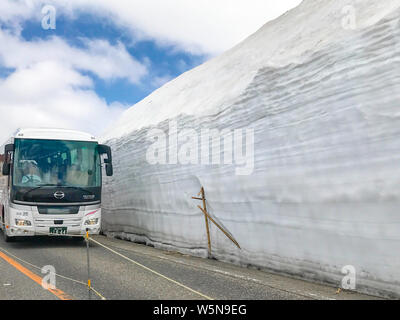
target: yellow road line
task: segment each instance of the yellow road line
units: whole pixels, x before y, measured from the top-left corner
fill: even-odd
[[[39,284],[41,287],[42,285],[42,278],[29,270],[2,252],[0,252],[0,257],[14,267],[19,271],[24,274],[32,280]],[[46,289],[49,291],[60,299],[63,300],[73,300],[73,297],[67,294],[61,290],[59,289],[54,289],[48,288],[50,289]]]

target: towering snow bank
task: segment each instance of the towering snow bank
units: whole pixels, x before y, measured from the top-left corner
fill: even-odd
[[[222,260],[257,266],[338,285],[344,276],[340,270],[349,264],[356,268],[357,290],[390,295],[400,295],[400,257],[397,253],[400,243],[398,208],[400,204],[400,71],[400,2],[396,0],[331,1],[308,0],[263,28],[235,48],[172,81],[127,111],[102,138],[113,147],[115,169],[114,176],[105,182],[104,199],[104,230],[110,234],[206,256],[207,246],[204,218],[192,198],[204,185],[209,210],[235,236],[243,250],[236,249],[214,226],[211,231],[213,256]],[[254,130],[254,169],[250,175],[237,175],[237,165],[173,164],[174,157],[167,159],[169,164],[150,164],[146,156],[152,148],[154,132],[173,132],[174,122],[180,130],[191,128],[199,135],[206,128],[231,131],[242,128]],[[355,22],[356,30],[350,30],[343,23],[350,20]],[[168,155],[175,145],[167,142],[165,151]],[[186,141],[179,141],[179,150]]]

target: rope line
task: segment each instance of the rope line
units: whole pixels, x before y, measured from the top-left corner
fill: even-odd
[[[152,273],[156,274],[156,275],[165,279],[189,291],[206,299],[207,300],[213,300],[212,298],[193,289],[183,284],[164,275],[150,268],[145,266],[134,260],[129,258],[118,252],[95,240],[91,238],[89,240],[110,251],[128,261]]]
[[[7,250],[1,247],[0,246],[0,250],[17,260],[18,260],[30,266],[39,270],[42,270],[42,268],[27,261],[11,253]],[[55,273],[55,276],[83,285],[87,287],[88,287],[88,284],[82,281],[78,280],[65,276]],[[98,296],[103,300],[107,299],[100,293],[91,286],[88,288],[91,290]],[[47,233],[46,234],[46,235],[57,236],[66,236],[64,235],[58,235]],[[0,224],[4,226],[5,224],[1,222],[0,223]],[[25,229],[18,227],[17,227],[15,227],[23,230]],[[41,232],[37,232],[42,234],[44,234]],[[65,235],[68,236],[70,235]]]
[[[162,274],[134,260],[129,258],[118,252],[95,240],[89,236],[88,240],[93,242],[128,261],[154,274],[187,290],[193,293],[202,297],[207,300],[214,300],[214,299],[181,283]],[[77,280],[71,278],[56,274],[58,276],[65,279],[70,280],[83,285],[87,287],[91,290],[103,300],[106,299],[90,285],[81,281]],[[84,235],[73,235],[55,234],[35,231],[35,232],[43,235],[59,237],[84,237]],[[40,270],[41,268],[30,263],[14,255],[10,254],[6,249],[0,248],[0,249],[17,259]],[[14,228],[22,230],[33,231],[22,227],[17,226]],[[1,224],[5,225],[4,223],[0,223]]]
[[[21,262],[26,264],[36,269],[41,270],[42,268],[31,263],[11,253],[3,248],[0,247],[0,250],[10,256],[17,260],[21,261]],[[64,279],[67,280],[83,285],[87,287],[87,285],[85,282],[78,280],[62,275],[58,274],[59,273],[54,273],[55,275],[56,276]],[[102,300],[106,300],[107,299],[92,287],[91,288],[95,294],[99,296]]]

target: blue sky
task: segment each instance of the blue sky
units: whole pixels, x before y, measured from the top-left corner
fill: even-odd
[[[0,117],[0,141],[20,127],[56,127],[83,130],[99,135],[120,117],[122,113],[170,80],[231,48],[255,32],[267,22],[279,16],[299,4],[302,0],[288,0],[281,2],[270,0],[112,0],[0,0],[0,113],[5,116]],[[55,13],[56,29],[43,30],[42,21],[47,19],[49,5]]]
[[[104,39],[114,46],[118,42],[124,43],[129,53],[138,60],[149,66],[150,73],[146,76],[140,84],[134,85],[125,79],[117,79],[110,81],[105,81],[95,75],[90,74],[95,83],[95,90],[98,95],[106,99],[107,103],[119,102],[130,106],[141,100],[166,82],[195,67],[206,61],[210,56],[206,54],[193,54],[177,50],[172,46],[161,46],[150,40],[146,40],[132,41],[130,34],[126,33],[123,29],[105,21],[92,14],[81,14],[73,19],[61,15],[56,19],[56,30],[49,29],[45,31],[41,25],[41,21],[34,19],[25,21],[21,24],[22,28],[21,37],[27,41],[32,41],[36,39],[44,39],[56,36],[64,39],[72,46],[77,47],[81,47],[86,38],[93,39]],[[0,69],[0,76],[3,74]],[[6,74],[8,70],[3,70]]]

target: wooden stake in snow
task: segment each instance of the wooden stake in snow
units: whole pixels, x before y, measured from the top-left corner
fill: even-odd
[[[210,259],[212,254],[211,249],[211,241],[210,236],[208,219],[208,215],[205,214],[205,219],[206,227],[208,242],[208,256]],[[193,197],[191,199],[202,200],[203,204],[203,208],[207,213],[206,203],[205,192],[203,187],[201,187],[201,190],[198,195],[201,195],[201,198]]]
[[[233,237],[229,235],[229,233],[224,230],[224,228],[219,225],[210,215],[207,210],[206,203],[205,192],[203,187],[201,187],[201,190],[198,195],[201,195],[201,198],[196,197],[192,197],[192,199],[198,200],[202,200],[203,204],[202,208],[199,204],[198,207],[203,213],[205,217],[206,226],[208,241],[208,247],[209,259],[211,256],[211,242],[209,228],[209,224],[208,219],[216,225],[239,249],[241,249],[240,245],[238,243]]]

